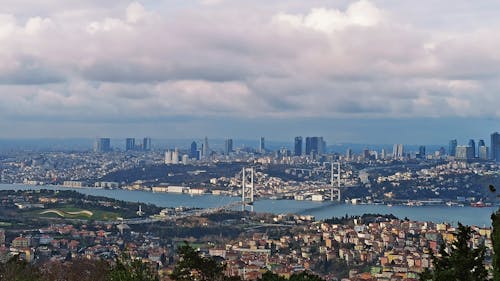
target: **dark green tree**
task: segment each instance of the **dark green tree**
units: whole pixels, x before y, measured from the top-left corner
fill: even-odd
[[[500,210],[494,213],[493,213],[491,217],[493,230],[492,236],[493,248],[493,253],[494,251],[492,266],[493,264],[493,280],[496,281],[500,281],[500,214]]]
[[[309,272],[304,271],[299,273],[295,273],[290,276],[290,279],[287,279],[271,272],[267,270],[267,272],[263,274],[261,279],[258,280],[261,281],[311,281],[323,281],[325,280],[316,275]]]
[[[216,261],[216,260],[210,257],[202,257],[198,251],[197,251],[187,243],[186,243],[178,248],[179,260],[170,276],[174,281],[236,281],[241,280],[238,278],[225,276],[224,272],[225,270],[225,265]]]
[[[445,245],[441,246],[439,251],[440,257],[432,256],[432,261],[435,268],[431,271],[425,271],[419,278],[424,281],[430,280],[435,281],[483,281],[487,279],[488,273],[484,266],[485,246],[480,246],[475,249],[469,247],[469,242],[472,236],[472,229],[468,226],[464,226],[459,223],[456,239],[452,244],[449,253],[446,249]]]
[[[38,268],[31,265],[23,260],[20,260],[16,257],[11,259],[5,264],[0,264],[0,280],[19,281],[41,281],[42,277],[40,272]]]
[[[300,273],[296,273],[291,276],[289,280],[292,281],[324,281],[324,279],[323,279],[318,276],[314,274],[309,272],[304,271]]]
[[[286,281],[286,279],[285,278],[273,273],[270,271],[266,271],[262,276],[262,278],[258,280],[261,281]]]
[[[109,263],[105,261],[82,259],[74,259],[74,260],[63,262],[56,261],[47,263],[41,266],[40,270],[43,276],[42,280],[47,281],[54,281],[58,280],[71,281],[109,281],[109,269],[110,271]]]
[[[117,259],[116,263],[111,269],[109,273],[108,281],[159,281],[159,277],[157,273],[151,268],[149,264],[146,264],[139,260],[133,259],[127,255],[123,255],[122,257]]]

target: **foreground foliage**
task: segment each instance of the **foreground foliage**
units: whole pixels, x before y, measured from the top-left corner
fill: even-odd
[[[439,251],[440,257],[432,256],[432,261],[434,265],[433,271],[427,270],[422,274],[420,279],[423,281],[433,280],[431,281],[480,281],[487,280],[488,273],[484,266],[485,250],[484,244],[474,249],[469,246],[469,242],[472,236],[472,229],[468,226],[464,226],[459,223],[456,240],[452,243],[450,252],[446,252],[446,247],[442,245]]]

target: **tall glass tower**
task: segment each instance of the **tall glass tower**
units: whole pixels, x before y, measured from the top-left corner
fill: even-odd
[[[500,134],[497,132],[491,134],[491,159],[497,162],[500,162]]]
[[[457,155],[456,154],[456,150],[457,144],[458,144],[456,139],[452,139],[454,140],[450,140],[449,144],[448,155],[453,156]]]

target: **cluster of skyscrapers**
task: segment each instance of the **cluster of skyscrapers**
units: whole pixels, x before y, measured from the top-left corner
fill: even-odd
[[[500,162],[500,133],[496,132],[491,134],[491,144],[489,148],[483,139],[478,140],[477,145],[475,139],[470,139],[466,145],[459,145],[456,139],[450,140],[447,154],[454,157],[458,160],[492,160]],[[326,153],[326,143],[322,137],[315,136],[311,137],[306,137],[304,142],[303,136],[298,136],[294,138],[293,152],[283,148],[280,152],[287,155],[298,156],[310,156],[315,157]],[[188,151],[181,156],[178,149],[168,150],[165,155],[165,163],[171,164],[175,164],[188,161],[189,159],[198,160],[205,160],[210,158],[214,152],[210,150],[207,136],[202,143],[192,142]],[[151,138],[146,137],[138,141],[134,138],[125,138],[125,151],[151,151]],[[108,152],[113,150],[110,138],[96,138],[93,148],[95,152]],[[395,144],[393,148],[392,159],[401,159],[406,157],[403,144]],[[224,142],[223,155],[229,155],[234,152],[233,144],[233,139],[227,138]],[[262,154],[267,153],[264,137],[260,137],[257,149],[252,151]],[[426,157],[426,151],[425,146],[420,146],[415,158],[422,158]],[[371,157],[370,151],[366,149],[362,155],[368,159]],[[346,155],[347,159],[351,159],[353,156],[352,150],[349,149]],[[441,147],[440,155],[444,155],[445,149]],[[383,149],[381,157],[385,159],[386,153]]]
[[[311,156],[321,155],[325,153],[326,151],[326,143],[323,139],[323,137],[306,137],[305,140],[305,150],[303,150],[303,139],[301,136],[297,136],[294,140],[294,156],[300,156],[304,155]]]
[[[151,149],[151,138],[147,137],[146,137],[142,139],[142,142],[136,142],[136,138],[126,138],[125,143],[125,151],[150,151]],[[111,143],[111,139],[109,138],[96,138],[93,148],[94,152],[108,152],[112,151]]]
[[[470,139],[467,145],[458,145],[457,139],[450,140],[449,145],[448,151],[448,155],[453,156],[458,160],[471,160],[475,159],[486,160],[493,160],[500,163],[500,133],[496,132],[491,134],[491,143],[490,147],[487,147],[485,141],[481,139],[478,141],[477,146],[475,140]]]

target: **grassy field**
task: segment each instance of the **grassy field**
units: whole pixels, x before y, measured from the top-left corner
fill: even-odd
[[[122,215],[118,213],[114,212],[110,212],[98,210],[88,209],[83,209],[77,208],[73,206],[65,206],[59,208],[47,209],[32,211],[27,212],[28,215],[42,217],[58,218],[79,219],[105,220],[115,220]]]

